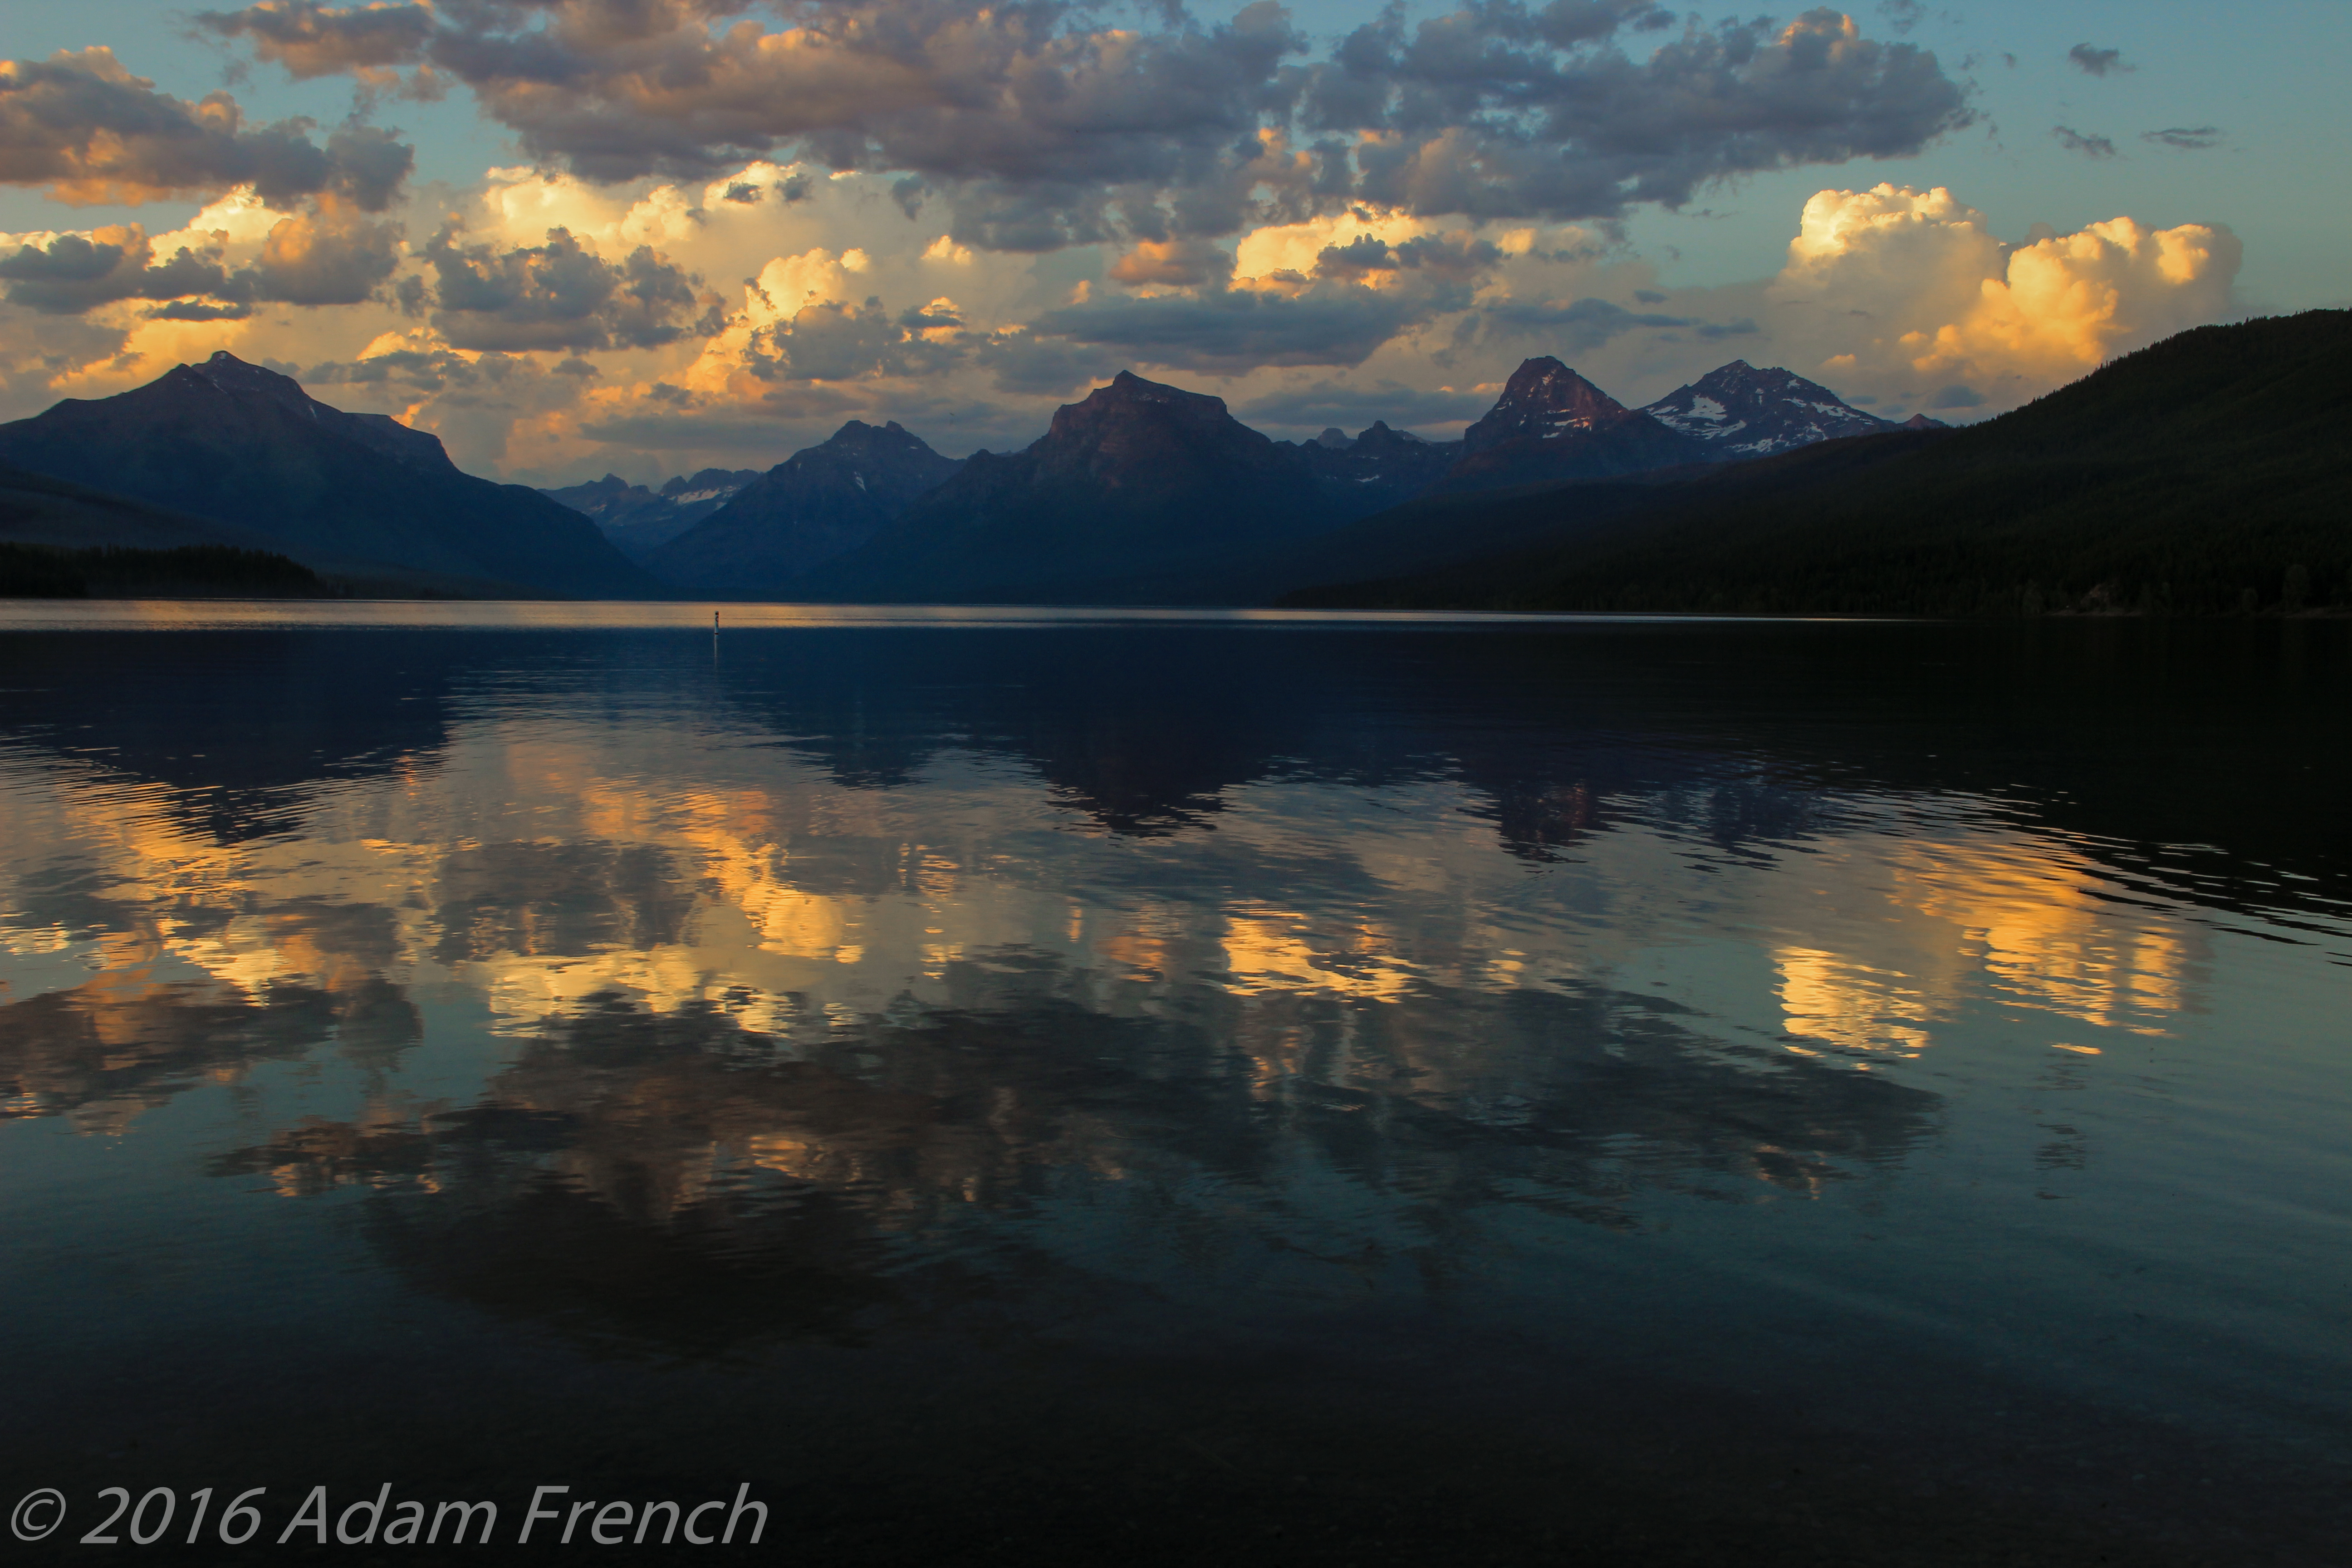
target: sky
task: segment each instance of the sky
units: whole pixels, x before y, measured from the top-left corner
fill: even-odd
[[[1482,412],[1523,358],[1552,353],[1629,405],[1647,402],[1731,359],[1787,367],[1881,415],[1970,421],[2021,405],[2132,349],[2196,324],[2351,302],[2345,144],[2352,107],[2331,77],[2352,50],[2352,5],[2285,0],[2227,23],[2188,5],[1873,2],[1853,10],[1673,11],[1645,0],[1211,5],[861,0],[279,0],[215,10],[134,0],[11,0],[0,79],[0,419],[124,390],[220,349],[298,376],[317,397],[432,429],[469,470],[539,485],[771,466],[853,418],[898,421],[949,455],[1024,446],[1065,404],[1120,369],[1221,395],[1243,420],[1282,439],[1384,421],[1442,440]]]

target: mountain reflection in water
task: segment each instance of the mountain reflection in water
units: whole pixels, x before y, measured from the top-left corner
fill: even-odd
[[[2330,796],[2345,756],[2346,643],[2334,627],[1605,627],[1508,632],[1160,626],[982,630],[337,632],[0,634],[0,1106],[140,1152],[179,1102],[207,1105],[199,1159],[155,1157],[153,1184],[349,1213],[387,1283],[580,1349],[720,1360],[943,1335],[1087,1337],[1093,1323],[1150,1321],[1160,1340],[1458,1310],[1551,1345],[1748,1314],[1720,1353],[1838,1306],[1853,1350],[1964,1288],[2003,1296],[1927,1333],[1952,1364],[2021,1352],[2001,1335],[2063,1335],[2068,1396],[2189,1408],[2210,1396],[2281,1431],[2305,1424],[2346,1363],[2287,1310],[2221,1390],[2155,1387],[2169,1342],[2084,1349],[2125,1306],[2038,1249],[2134,1256],[2195,1137],[2174,1119],[2202,1104],[2221,1138],[2261,1128],[2282,1181],[2316,1180],[2343,1099],[2340,1065],[2290,1047],[2295,1019],[2341,1009],[2352,858]],[[2228,1246],[2198,1244],[2168,1313],[2191,1339],[2227,1318]],[[1626,1273],[1636,1243],[1681,1249],[1685,1283]],[[2313,1268],[2319,1246],[2284,1218],[2263,1244]]]

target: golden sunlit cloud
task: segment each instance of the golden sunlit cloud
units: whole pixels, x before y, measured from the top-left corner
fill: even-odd
[[[2105,359],[2225,314],[2242,249],[2227,227],[2193,223],[2159,230],[2126,216],[2013,246],[1991,234],[1986,216],[1940,187],[1924,191],[1883,184],[1866,191],[1823,190],[1808,201],[1786,266],[1767,292],[1782,332],[1829,350],[1807,371],[1848,392],[1916,398],[1954,410],[2011,405],[2095,369]]]

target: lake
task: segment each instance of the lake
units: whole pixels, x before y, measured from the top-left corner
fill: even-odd
[[[2336,1562],[2352,1491],[2352,626],[2340,622],[2043,621],[1966,625],[722,607],[547,605],[11,605],[0,607],[0,1342],[10,1389],[0,1503],[58,1488],[65,1525],[19,1559],[87,1560],[107,1524],[172,1556],[498,1561],[545,1549],[649,1561],[683,1510],[736,1539],[670,1553],[820,1563]],[[403,1542],[396,1514],[491,1500],[499,1550]],[[220,1543],[221,1510],[253,1488],[253,1546]]]

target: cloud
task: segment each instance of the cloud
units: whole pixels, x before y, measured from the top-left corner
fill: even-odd
[[[22,236],[14,254],[0,256],[0,281],[5,281],[5,301],[47,315],[79,314],[109,303],[130,299],[163,300],[219,295],[229,284],[218,249],[197,252],[183,247],[165,261],[155,262],[150,239],[140,225],[105,226],[86,234]]]
[[[1108,277],[1124,284],[1195,287],[1229,278],[1234,266],[1232,255],[1207,240],[1177,238],[1164,241],[1145,241],[1139,243],[1109,268]]]
[[[803,390],[810,383],[844,383],[943,375],[969,357],[971,338],[963,313],[951,298],[934,294],[926,303],[893,312],[868,286],[873,263],[865,251],[854,247],[839,253],[819,247],[772,258],[745,283],[743,308],[722,320],[712,316],[709,340],[678,380],[694,396],[715,401],[773,405],[811,395]]]
[[[1467,308],[1479,283],[1506,258],[1503,247],[1464,229],[1440,230],[1433,221],[1358,206],[1342,215],[1258,227],[1242,236],[1232,253],[1198,240],[1141,242],[1109,270],[1109,279],[1145,291],[1141,297],[1097,294],[1042,313],[1027,323],[1029,342],[1011,353],[1035,355],[1042,342],[1057,339],[1109,351],[1110,360],[1088,359],[1087,364],[1135,362],[1228,374],[1263,366],[1353,365],[1438,316]]]
[[[245,320],[252,314],[250,303],[215,304],[198,300],[175,300],[152,309],[145,313],[148,320],[191,322],[205,322]]]
[[[306,306],[355,304],[371,299],[398,267],[402,255],[402,226],[392,221],[370,222],[345,209],[330,205],[317,213],[286,217],[271,226],[255,263],[236,275],[232,286],[249,287],[251,299]]]
[[[1809,201],[1785,268],[1766,291],[1780,341],[1824,354],[1815,374],[1835,385],[1900,400],[1918,400],[1933,388],[1968,387],[1989,406],[2009,406],[2094,369],[2106,358],[2225,314],[2242,252],[2236,237],[2220,225],[2188,224],[2158,230],[2126,216],[2014,246],[1993,236],[1984,216],[1941,188],[1925,191],[1883,184],[1867,191],[1822,191]]]
[[[1469,322],[1457,331],[1457,343],[1538,342],[1549,352],[1588,353],[1632,331],[1643,329],[1662,335],[1660,341],[1678,341],[1669,334],[1686,334],[1708,342],[1755,335],[1762,331],[1755,321],[1743,316],[1726,321],[1713,321],[1694,315],[1632,310],[1602,298],[1587,296],[1564,303],[1551,300],[1525,298],[1492,300],[1482,305],[1475,328]],[[1654,290],[1636,290],[1636,298],[1650,296],[1644,302],[1663,302],[1671,297]]]
[[[2074,67],[2084,73],[2096,77],[2130,72],[2137,68],[2123,60],[2119,48],[2098,47],[2087,43],[2078,43],[2068,51],[2068,58]]]
[[[0,61],[0,184],[47,185],[50,196],[69,205],[136,205],[177,195],[215,194],[241,184],[252,187],[265,203],[283,208],[323,194],[371,213],[389,206],[413,167],[413,150],[383,130],[350,122],[330,132],[323,146],[310,139],[314,122],[299,118],[248,125],[234,99],[216,92],[194,104],[154,91],[152,81],[131,76],[105,47],[54,53],[46,62]]]
[[[374,4],[339,9],[320,5],[314,0],[268,0],[238,12],[200,12],[193,18],[199,27],[221,37],[247,40],[258,58],[282,67],[298,80],[344,72],[367,73],[418,60],[433,29],[433,12],[420,5]]]
[[[395,222],[369,220],[345,208],[329,205],[317,212],[286,216],[271,224],[248,264],[229,266],[226,230],[202,231],[198,247],[180,246],[164,260],[156,260],[156,247],[140,226],[113,226],[81,234],[21,236],[12,255],[0,250],[0,281],[6,284],[5,300],[47,315],[79,314],[127,299],[172,301],[146,313],[149,319],[195,321],[242,319],[255,301],[314,306],[353,304],[371,299],[400,263],[402,229]]]
[[[1327,381],[1256,397],[1241,405],[1234,413],[1246,423],[1275,427],[1318,430],[1337,426],[1353,432],[1381,420],[1401,428],[1468,424],[1485,413],[1493,404],[1493,394],[1437,389],[1414,389],[1389,379],[1365,387]]]
[[[1899,35],[1908,35],[1927,16],[1927,9],[1922,0],[1879,0],[1876,10],[1885,19],[1890,29]]]
[[[837,254],[820,247],[805,252],[772,258],[747,287],[747,314],[754,324],[763,326],[791,317],[812,303],[844,302],[854,293],[865,291],[851,284],[851,276],[867,272],[873,264],[865,251],[853,247]]]
[[[2170,127],[2142,132],[2141,140],[2183,151],[2209,150],[2221,144],[2222,133],[2219,127],[2209,126],[2194,127]]]
[[[1350,195],[1422,215],[1459,214],[1475,217],[1613,217],[1642,203],[1685,204],[1700,186],[1726,176],[1863,156],[1901,156],[1973,120],[1960,88],[1944,76],[1932,53],[1863,38],[1851,18],[1831,9],[1809,10],[1778,31],[1763,21],[1688,27],[1638,65],[1614,48],[1564,54],[1543,31],[1552,15],[1497,5],[1422,22],[1408,37],[1398,9],[1350,34],[1331,62],[1308,71],[1302,112],[1312,129],[1363,138],[1354,154],[1362,174]]]
[[[749,21],[718,31],[707,25],[719,7],[688,0],[642,0],[624,12],[591,0],[547,0],[530,5],[485,1],[450,11],[429,47],[433,61],[471,86],[485,110],[517,132],[530,153],[603,181],[655,174],[698,174],[795,142],[835,167],[889,168],[946,178],[1092,184],[1152,171],[1173,177],[1187,161],[1255,131],[1280,62],[1301,44],[1275,5],[1254,5],[1228,26],[1086,29],[1057,6],[974,7],[937,0],[813,7],[780,31]]]
[[[1469,303],[1468,289],[1450,285],[1435,291],[1363,288],[1319,282],[1296,294],[1237,289],[1147,299],[1106,297],[1044,312],[1029,324],[1034,333],[1114,351],[1124,358],[1181,369],[1232,374],[1264,366],[1356,365],[1405,330]]]
[[[1682,329],[1698,324],[1690,318],[1657,313],[1637,313],[1605,300],[1588,297],[1565,304],[1538,300],[1507,300],[1487,305],[1482,313],[1492,331],[1521,336],[1538,336],[1573,351],[1590,351],[1635,328]]]
[[[1409,25],[1400,5],[1356,29],[1319,60],[1277,4],[1256,0],[1223,24],[1202,24],[1175,5],[1147,6],[1139,25],[1113,25],[1085,7],[1045,3],[975,7],[957,0],[845,0],[793,8],[774,26],[722,0],[488,0],[335,9],[310,0],[277,0],[241,11],[205,13],[200,24],[299,75],[341,68],[362,75],[419,60],[469,87],[483,111],[513,132],[534,162],[604,184],[653,175],[698,177],[786,151],[833,170],[889,171],[910,216],[936,197],[959,244],[1018,252],[1211,238],[1370,202],[1421,216],[1615,217],[1643,203],[1678,204],[1721,178],[1815,163],[1907,155],[1973,119],[1964,90],[1916,46],[1868,40],[1841,12],[1816,8],[1783,26],[1760,21],[1682,27],[1649,0],[1485,0]]]
[[[649,247],[640,246],[617,263],[604,261],[562,228],[549,229],[544,245],[507,248],[460,243],[460,227],[452,223],[434,237],[423,254],[436,275],[433,324],[453,348],[508,352],[656,347],[720,330],[717,297],[699,293],[700,277],[687,273]]]
[[[504,356],[472,356],[443,348],[396,348],[373,353],[352,362],[324,362],[313,365],[298,378],[307,385],[359,385],[396,384],[432,394],[453,385],[475,385],[497,371]]]
[[[2082,134],[2068,126],[2053,126],[2052,135],[2069,150],[2096,159],[2114,158],[2118,154],[2113,141],[2105,136]]]
[[[1257,226],[1240,237],[1234,251],[1234,271],[1244,278],[1268,279],[1290,272],[1303,278],[1317,271],[1325,257],[1336,252],[1345,255],[1361,240],[1378,240],[1383,250],[1439,231],[1439,224],[1404,213],[1355,205],[1339,213]]]
[[[893,319],[876,297],[858,305],[831,300],[806,305],[791,317],[758,331],[750,351],[755,374],[765,380],[841,382],[942,372],[961,359],[960,321],[951,316],[925,320],[922,312],[912,312],[913,320]]]
[[[1058,395],[1080,387],[1107,382],[1119,366],[1116,350],[1059,338],[1044,338],[1018,330],[994,332],[975,346],[974,360],[989,371],[998,390],[1015,395]]]

